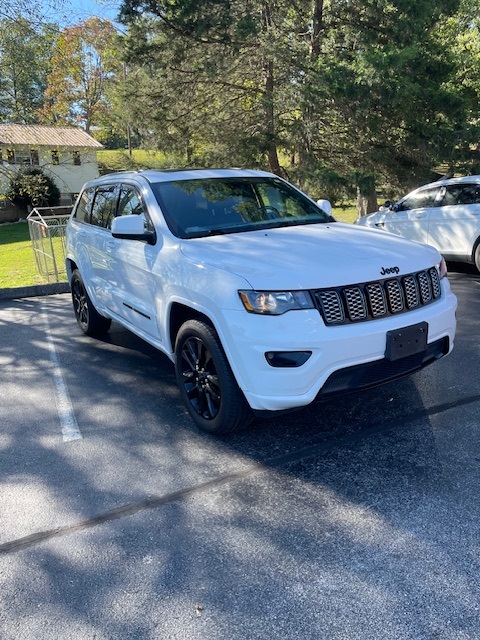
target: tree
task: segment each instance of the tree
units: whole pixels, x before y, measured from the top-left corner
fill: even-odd
[[[42,26],[45,22],[49,22],[49,14],[54,10],[61,8],[65,0],[9,0],[0,4],[0,20],[6,20],[12,23],[22,20],[27,20],[32,26],[37,27]]]
[[[23,210],[27,211],[29,207],[46,206],[57,206],[60,200],[60,192],[58,188],[50,177],[44,174],[42,170],[38,168],[27,168],[18,172],[11,181],[7,192],[6,197],[18,207]]]
[[[57,31],[54,25],[44,24],[38,30],[24,18],[19,17],[14,21],[5,19],[0,21],[0,121],[12,122],[23,124],[31,124],[38,121],[38,110],[42,109],[47,76],[49,71],[49,62],[53,40]]]
[[[459,0],[438,0],[433,7],[429,0],[408,0],[309,0],[302,3],[282,0],[123,0],[122,18],[128,26],[125,52],[132,72],[128,91],[131,119],[163,145],[180,139],[192,160],[192,149],[207,158],[266,167],[277,173],[286,173],[303,187],[315,192],[316,181],[327,178],[338,182],[348,177],[357,187],[359,207],[364,212],[376,206],[375,189],[377,179],[403,185],[421,179],[457,145],[460,130],[465,144],[472,138],[465,97],[447,81],[456,74],[456,58],[439,38],[440,27],[457,9]],[[286,157],[292,160],[287,168]]]
[[[286,106],[293,93],[292,76],[296,52],[283,44],[278,45],[280,30],[289,31],[292,14],[289,1],[279,2],[274,15],[271,10],[273,3],[245,2],[228,3],[190,2],[157,3],[153,7],[154,17],[148,20],[136,17],[134,3],[125,8],[124,18],[131,26],[126,42],[128,63],[131,70],[128,91],[130,95],[129,105],[133,121],[139,122],[144,132],[151,131],[161,143],[171,144],[180,140],[188,160],[193,148],[204,149],[203,155],[219,161],[228,158],[256,166],[266,162],[275,173],[281,172],[278,150],[284,128],[290,116],[291,105]]]
[[[118,55],[115,47],[117,39],[116,31],[112,23],[108,20],[93,17],[75,26],[63,29],[56,40],[51,63],[52,67],[45,95],[45,105],[41,114],[42,121],[46,124],[81,124],[88,133],[100,117],[101,113],[107,109],[106,96],[107,86],[115,72],[119,71]]]

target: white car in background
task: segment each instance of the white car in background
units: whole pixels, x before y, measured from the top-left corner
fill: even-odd
[[[446,276],[445,263],[436,249],[412,243],[391,235],[336,222],[329,214],[327,201],[321,207],[289,183],[267,172],[230,169],[128,172],[108,175],[84,185],[67,226],[67,265],[75,316],[82,331],[91,337],[107,332],[113,319],[165,353],[174,362],[180,394],[195,424],[209,433],[229,433],[248,423],[253,413],[288,410],[307,405],[316,399],[374,386],[413,372],[450,353],[454,341],[457,303]]]
[[[356,221],[357,225],[381,229],[414,241],[435,246],[446,260],[474,264],[480,272],[480,175],[441,180],[418,188],[388,208],[363,217]]]

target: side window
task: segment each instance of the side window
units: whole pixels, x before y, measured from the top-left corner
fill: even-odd
[[[97,189],[92,207],[91,218],[91,224],[105,228],[109,228],[111,219],[115,216],[118,196],[118,186],[110,186],[108,187],[101,187]]]
[[[119,202],[117,212],[117,216],[132,215],[139,215],[143,218],[145,230],[151,230],[153,228],[146,214],[140,197],[138,193],[134,188],[127,185],[121,185]]]
[[[472,184],[466,184],[462,185],[451,185],[446,187],[446,192],[442,203],[444,206],[453,205],[467,205],[480,203],[480,185]]]
[[[95,192],[94,188],[88,188],[83,191],[80,199],[77,206],[74,216],[78,221],[83,222],[89,222],[90,220],[91,209],[94,193]]]
[[[434,206],[438,195],[440,192],[440,187],[430,189],[426,189],[416,193],[411,196],[404,199],[399,209],[401,211],[420,208],[430,208]]]

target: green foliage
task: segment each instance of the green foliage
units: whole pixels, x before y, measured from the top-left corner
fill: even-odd
[[[97,155],[100,170],[103,172],[110,170],[116,171],[131,170],[156,169],[178,168],[182,167],[182,157],[171,153],[168,154],[160,151],[153,151],[138,149],[133,149],[131,158],[127,150],[100,150]]]
[[[0,19],[0,121],[28,124],[35,123],[38,117],[38,111],[42,108],[43,104],[52,46],[56,31],[56,26],[49,24],[42,25],[40,29],[36,29],[24,18],[20,16],[15,20]]]
[[[87,132],[100,118],[101,114],[108,109],[106,98],[107,86],[114,73],[121,69],[116,47],[117,39],[115,28],[110,21],[92,17],[76,26],[63,29],[57,36],[51,60],[51,71],[48,77],[48,83],[45,93],[45,103],[42,113],[42,121],[46,124],[83,124]]]
[[[443,159],[456,157],[457,162],[475,138],[471,108],[475,103],[449,79],[456,75],[459,63],[453,49],[441,37],[441,28],[458,9],[458,0],[438,0],[433,7],[430,0],[351,0],[311,1],[301,3],[261,0],[156,0],[123,0],[122,14],[129,31],[124,43],[129,74],[123,87],[125,109],[144,137],[159,148],[171,148],[184,153],[186,162],[195,165],[209,164],[263,167],[287,175],[306,188],[328,190],[333,200],[351,197],[353,187],[374,204],[375,182],[370,179],[370,195],[354,177],[369,176],[396,186],[421,181],[430,169]],[[290,166],[280,166],[280,158],[294,158]]]
[[[13,203],[22,210],[27,211],[28,207],[45,206],[57,206],[60,200],[60,191],[51,178],[43,173],[41,169],[35,168],[28,168],[18,172],[10,183],[6,196]]]

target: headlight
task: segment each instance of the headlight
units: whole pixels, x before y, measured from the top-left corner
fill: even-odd
[[[442,260],[436,265],[439,275],[440,279],[441,279],[447,276],[447,267],[444,259],[442,257]]]
[[[314,308],[311,297],[308,292],[302,291],[292,291],[274,292],[245,290],[238,292],[247,312],[266,315],[280,315],[288,311]]]

